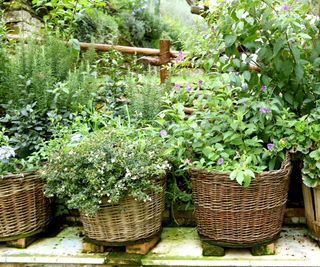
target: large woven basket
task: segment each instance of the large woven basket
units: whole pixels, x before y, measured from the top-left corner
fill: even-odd
[[[93,216],[86,215],[85,212],[80,211],[80,217],[84,227],[85,235],[91,239],[107,242],[126,242],[133,241],[150,237],[158,233],[161,229],[162,213],[164,209],[164,195],[165,179],[164,179],[157,182],[163,189],[161,193],[154,193],[150,194],[152,200],[144,202],[134,200],[133,198],[126,198],[118,205],[103,204],[97,215]]]
[[[281,229],[288,192],[289,177],[291,170],[291,166],[289,157],[287,157],[280,170],[264,172],[255,177],[248,188],[241,187],[236,181],[230,180],[228,172],[208,172],[196,169],[192,169],[189,174],[192,180],[194,202],[195,202],[197,226],[199,233],[206,238],[222,244],[225,246],[237,246],[241,247],[256,244],[261,244],[277,237]]]
[[[33,172],[8,175],[3,178],[0,178],[0,241],[2,241],[30,236],[38,232],[43,231],[50,221],[51,215],[50,203],[49,199],[45,198],[43,192],[43,187],[44,183],[37,173]]]

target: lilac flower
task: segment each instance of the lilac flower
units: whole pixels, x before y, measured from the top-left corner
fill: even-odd
[[[262,113],[269,113],[270,111],[268,108],[264,107],[260,107],[259,111]]]
[[[247,101],[243,101],[242,103],[244,107],[247,106]]]
[[[199,84],[201,86],[203,83],[202,79],[201,81],[200,79],[198,82],[198,86]]]
[[[3,160],[7,160],[11,157],[15,157],[15,152],[13,148],[9,146],[1,146],[0,149],[0,158],[1,162]]]
[[[261,88],[261,89],[264,93],[267,89],[267,86],[265,85],[264,84]]]
[[[240,153],[237,151],[236,150],[235,155],[236,157],[240,157]]]
[[[175,61],[176,63],[180,62],[184,60],[184,53],[181,51],[177,52],[179,53],[178,57],[176,57]]]
[[[286,3],[281,6],[281,10],[286,11],[290,10],[289,9],[289,7],[287,3]]]
[[[222,165],[224,163],[224,159],[223,158],[219,158],[217,162],[218,165]]]
[[[180,84],[179,83],[175,83],[174,89],[175,88],[176,89],[180,89]]]
[[[168,135],[167,131],[163,129],[161,130],[160,131],[160,136],[163,138]]]
[[[214,34],[216,32],[216,28],[213,26],[212,25],[211,30]]]
[[[189,91],[190,91],[191,87],[190,83],[187,83],[186,86],[186,90]]]
[[[271,143],[268,143],[267,145],[267,149],[271,151],[273,150],[273,146],[275,146]]]

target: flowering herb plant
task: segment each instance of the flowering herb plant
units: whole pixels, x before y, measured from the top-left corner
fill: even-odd
[[[206,17],[209,27],[207,34],[194,43],[195,55],[201,54],[201,60],[197,61],[208,70],[214,69],[222,73],[228,73],[233,84],[253,92],[258,92],[262,89],[266,90],[276,96],[281,96],[286,106],[299,115],[307,114],[314,107],[314,103],[320,97],[320,78],[319,74],[320,60],[320,44],[319,37],[320,21],[318,16],[314,15],[313,11],[319,9],[319,3],[317,9],[306,0],[250,0],[246,1],[236,0],[225,1],[217,0],[210,8]]]
[[[284,106],[281,98],[271,97],[262,89],[262,93],[266,96],[248,95],[241,98],[242,88],[224,85],[226,86],[218,88],[211,88],[213,93],[199,97],[194,103],[195,112],[187,119],[185,118],[183,102],[177,103],[165,111],[163,121],[168,133],[166,137],[168,148],[167,154],[172,155],[172,160],[178,160],[182,166],[189,168],[198,168],[210,171],[230,171],[230,178],[245,186],[249,185],[255,174],[267,170],[272,170],[280,168],[282,162],[294,139],[294,132],[295,114],[289,111]]]
[[[106,130],[96,131],[78,138],[74,137],[69,143],[65,143],[58,151],[49,156],[48,164],[43,168],[43,175],[47,180],[45,192],[48,196],[56,196],[65,202],[69,208],[81,209],[89,214],[95,214],[105,198],[109,204],[118,204],[124,197],[129,196],[141,201],[147,201],[151,198],[147,192],[163,190],[153,183],[158,179],[164,177],[170,166],[162,155],[163,146],[160,134],[152,129],[135,129],[131,127],[119,126],[111,127]]]
[[[306,186],[313,187],[320,185],[320,111],[319,107],[317,107],[311,111],[309,115],[301,117],[295,124],[295,128],[296,134],[295,133],[296,143],[296,150],[304,155],[303,160],[302,175],[303,181]]]

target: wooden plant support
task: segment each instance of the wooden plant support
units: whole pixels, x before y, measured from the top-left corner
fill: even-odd
[[[149,238],[135,241],[123,242],[106,242],[94,240],[87,238],[83,239],[82,253],[102,253],[108,251],[121,251],[125,252],[129,254],[137,254],[144,255],[148,253],[151,249],[155,247],[160,240],[160,232]]]
[[[225,249],[228,248],[249,248],[253,256],[272,255],[276,254],[275,253],[275,245],[273,241],[264,244],[260,244],[254,245],[256,244],[249,245],[233,244],[221,242],[214,241],[206,238],[202,236],[200,236],[201,241],[203,250],[202,255],[205,256],[224,256],[225,254]]]
[[[165,82],[168,77],[168,72],[166,66],[170,61],[171,60],[170,47],[170,40],[160,40],[160,54],[159,58],[160,68],[160,82],[161,84],[165,83]]]
[[[309,235],[314,239],[319,242],[320,242],[320,186],[314,188],[310,188],[306,186],[303,184],[303,194],[304,198],[305,212],[306,220],[309,231]]]
[[[41,229],[29,234],[23,234],[11,237],[4,238],[0,238],[0,242],[4,242],[5,243],[7,247],[22,248],[26,248],[31,244],[40,238],[43,232],[43,229]]]
[[[19,248],[25,248],[29,246],[32,243],[38,239],[38,236],[36,235],[34,236],[26,237],[14,240],[6,241],[6,246],[10,247]]]

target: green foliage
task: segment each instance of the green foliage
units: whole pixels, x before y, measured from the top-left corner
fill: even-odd
[[[284,108],[280,98],[271,98],[266,92],[262,92],[263,96],[259,99],[256,95],[241,97],[242,88],[225,85],[221,82],[215,81],[214,86],[202,84],[192,88],[188,91],[184,88],[179,89],[191,95],[187,98],[182,93],[183,99],[175,98],[175,104],[171,104],[164,113],[165,117],[160,121],[167,130],[168,154],[182,167],[188,168],[193,167],[213,171],[230,171],[230,178],[235,180],[240,184],[248,186],[255,174],[267,170],[278,169],[285,157],[286,152],[291,146],[294,141],[293,130],[295,115]],[[194,98],[193,105],[196,110],[186,121],[184,110],[184,101],[188,101]],[[217,87],[220,82],[221,87]]]
[[[48,163],[44,168],[44,176],[47,180],[46,193],[49,196],[55,195],[60,198],[66,201],[68,207],[80,209],[92,214],[98,210],[103,198],[107,198],[109,203],[116,204],[124,197],[129,196],[141,201],[148,201],[150,197],[147,192],[162,190],[154,184],[154,181],[165,175],[170,166],[162,155],[163,145],[159,133],[154,131],[154,129],[136,129],[129,127],[118,125],[110,125],[110,128],[85,135],[72,135],[68,142],[64,142],[60,150],[50,155]]]
[[[55,1],[43,0],[33,0],[33,3],[39,15],[42,16],[47,30],[56,32],[59,31],[61,35],[68,39],[72,37],[87,42],[96,41],[94,42],[129,44],[134,46],[153,47],[157,47],[160,38],[163,34],[168,36],[175,42],[178,37],[177,31],[170,29],[167,24],[162,21],[158,15],[154,15],[148,8],[148,1],[135,1],[137,0],[128,1],[118,0],[107,2],[100,0],[91,1],[87,0],[59,0]],[[179,43],[180,48],[182,43]]]
[[[102,0],[96,0],[92,1],[86,0],[57,0],[53,1],[49,0],[31,0],[36,9],[39,14],[44,14],[43,19],[45,23],[47,29],[55,31],[53,30],[59,29],[60,33],[68,37],[72,36],[74,32],[76,26],[76,22],[82,18],[82,14],[90,14],[95,8],[100,7],[105,7],[106,3]]]
[[[205,60],[200,62],[207,70],[214,68],[220,72],[229,73],[232,83],[237,86],[246,86],[250,92],[258,92],[262,86],[267,86],[269,92],[276,96],[281,96],[288,107],[297,114],[307,114],[314,106],[315,101],[319,98],[319,63],[320,55],[319,28],[319,18],[311,15],[311,10],[307,1],[291,1],[252,0],[246,1],[233,0],[229,1],[219,1],[211,7],[206,19],[211,29],[204,38],[199,40],[195,46],[195,52]],[[260,71],[254,71],[250,66],[254,66]]]
[[[126,95],[129,103],[128,107],[130,115],[139,121],[141,120],[150,123],[154,123],[154,121],[162,109],[162,103],[161,99],[165,94],[167,90],[166,87],[158,84],[158,81],[152,81],[149,77],[151,73],[147,75],[139,75],[137,79],[130,82],[127,88]]]
[[[1,118],[0,123],[6,126],[7,132],[10,137],[10,145],[14,147],[17,152],[18,156],[23,157],[29,155],[33,151],[39,149],[39,145],[45,138],[50,130],[48,129],[50,125],[43,112],[35,109],[36,104],[34,103],[32,104],[26,104],[26,106],[20,109],[13,109],[10,107],[4,106],[7,112],[6,112],[5,116]]]
[[[66,45],[62,42],[52,38],[48,38],[42,45],[31,41],[27,44],[19,44],[14,54],[8,54],[6,50],[2,54],[7,64],[0,67],[0,72],[6,75],[0,77],[0,121],[1,125],[7,128],[7,133],[10,138],[10,144],[16,149],[18,157],[23,157],[38,149],[41,141],[49,138],[51,134],[51,118],[61,116],[61,120],[65,121],[72,119],[74,113],[80,112],[82,109],[91,108],[94,106],[99,85],[99,81],[96,76],[96,73],[91,64],[95,56],[90,49],[80,62],[78,52]]]
[[[83,42],[91,42],[113,44],[117,44],[120,37],[120,34],[116,20],[110,15],[105,13],[98,9],[94,9],[89,13],[83,13],[75,22],[74,37]]]
[[[304,116],[299,119],[295,124],[295,128],[296,150],[304,155],[303,160],[302,177],[305,184],[310,187],[314,187],[320,185],[320,133],[320,110],[318,105],[316,108],[312,110],[308,116]]]

